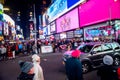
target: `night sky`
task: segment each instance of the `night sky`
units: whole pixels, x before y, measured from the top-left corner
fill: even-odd
[[[21,14],[20,20],[22,21],[16,23],[19,23],[21,27],[23,30],[24,36],[27,37],[30,35],[26,34],[30,31],[29,30],[28,26],[29,28],[29,22],[30,24],[29,19],[30,19],[29,14],[30,11],[33,11],[33,4],[35,3],[36,8],[35,6],[36,13],[37,23],[37,30],[38,28],[38,23],[39,25],[38,21],[39,23],[38,19],[39,21],[38,16],[41,15],[43,8],[44,7],[48,7],[50,5],[50,1],[52,0],[45,0],[47,1],[46,4],[47,5],[43,5],[42,1],[44,0],[5,0],[5,2],[4,6],[6,6],[10,8],[11,10],[12,15],[10,16],[15,20],[16,20],[16,16],[18,11],[22,12],[21,13]]]

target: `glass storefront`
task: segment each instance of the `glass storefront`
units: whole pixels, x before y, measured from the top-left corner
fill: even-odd
[[[85,40],[89,40],[93,41],[100,40],[107,40],[105,39],[109,40],[112,39],[110,40],[115,39],[115,35],[114,30],[112,27],[113,26],[98,26],[100,27],[96,27],[85,29],[85,33],[84,31],[85,35],[84,33]]]

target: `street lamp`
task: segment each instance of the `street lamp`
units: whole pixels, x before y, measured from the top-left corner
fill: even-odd
[[[33,5],[34,11],[34,30],[35,42],[35,53],[38,53],[37,48],[37,38],[36,35],[37,37],[36,32],[37,34],[36,25],[36,19],[35,8],[35,4]]]

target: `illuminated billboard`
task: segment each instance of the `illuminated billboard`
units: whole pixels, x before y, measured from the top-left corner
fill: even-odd
[[[45,14],[47,17],[49,22],[52,22],[54,18],[55,18],[61,14],[65,11],[67,10],[67,0],[56,0],[48,9],[46,13]]]
[[[49,24],[48,17],[48,16],[45,12],[42,16],[42,26],[45,27]]]
[[[79,28],[79,24],[78,15],[78,8],[76,8],[73,10],[61,17],[56,20],[57,33],[62,32],[73,29]],[[71,17],[71,15],[72,15],[72,16]]]
[[[80,26],[83,27],[81,26],[86,26],[97,23],[109,20],[118,19],[120,19],[120,1],[116,1],[116,2],[113,0],[90,0],[84,4],[79,6],[79,12]]]
[[[2,35],[2,30],[3,24],[0,20],[0,35]]]
[[[74,8],[75,7],[81,3],[87,0],[67,0],[67,8],[70,9]]]
[[[55,21],[51,23],[50,24],[50,32],[52,33],[56,31],[56,28]]]
[[[60,39],[62,39],[67,38],[67,37],[66,33],[60,33]]]
[[[9,28],[7,23],[5,21],[4,23],[4,35],[9,35]]]
[[[48,25],[48,26],[43,28],[43,35],[46,35],[44,36],[49,35],[50,35],[50,25]]]

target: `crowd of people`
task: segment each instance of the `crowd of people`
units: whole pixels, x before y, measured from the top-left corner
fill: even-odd
[[[36,54],[33,54],[31,58],[32,60],[32,62],[24,61],[19,61],[19,64],[21,72],[17,79],[18,80],[44,80],[44,73],[42,68],[40,64],[41,63],[40,56]],[[82,64],[80,60],[79,59],[81,52],[78,50],[74,50],[71,55],[72,55],[72,57],[66,60],[65,65],[66,74],[67,78],[64,80],[84,80],[82,69]],[[97,74],[100,78],[100,80],[120,80],[120,69],[119,67],[117,68],[113,66],[113,58],[109,55],[105,55],[107,56],[104,56],[103,60],[104,66],[103,66],[99,68],[98,67]]]
[[[0,59],[12,59],[16,57],[14,56],[21,53],[24,54],[32,54],[32,58],[31,56],[32,62],[24,61],[19,61],[20,68],[21,72],[17,79],[20,80],[44,80],[44,77],[43,70],[40,64],[40,56],[37,55],[39,54],[36,54],[34,50],[35,50],[35,46],[34,41],[30,42],[25,42],[13,43],[9,43],[1,44],[0,47]],[[62,50],[73,49],[74,51],[71,53],[72,57],[66,60],[65,66],[66,72],[67,80],[84,80],[82,69],[82,64],[79,59],[81,52],[79,50],[75,50],[77,46],[82,43],[84,43],[85,42],[78,40],[72,39],[70,40],[64,40],[48,41],[48,40],[41,42],[43,41],[38,41],[37,43],[37,47],[38,53],[41,53],[41,51],[40,47],[43,45],[51,45],[53,49],[53,52],[59,51],[60,53]],[[120,68],[118,68],[116,69],[113,65],[113,58],[111,56],[107,55],[106,54],[103,59],[104,66],[99,68],[98,69],[97,75],[99,76],[101,80],[120,80]]]
[[[57,52],[57,51],[61,52],[66,50],[67,48],[67,46],[71,45],[71,46],[74,50],[76,47],[80,42],[80,41],[72,39],[71,40],[67,40],[63,39],[64,40],[58,40],[50,41],[46,40],[42,41],[37,41],[37,46],[36,46],[34,41],[30,41],[20,42],[10,42],[0,43],[0,60],[10,59],[14,59],[16,55],[23,54],[27,54],[27,55],[31,54],[29,55],[36,53],[35,49],[36,50],[37,48],[37,52],[38,54],[41,53],[41,46],[47,45],[51,45],[53,49],[53,53]]]

